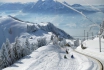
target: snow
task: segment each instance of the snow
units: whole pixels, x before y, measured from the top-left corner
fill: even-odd
[[[74,50],[68,47],[67,48],[68,50],[69,48],[69,54],[66,54],[65,51],[66,48],[61,48],[59,46],[50,44],[49,45],[41,47],[36,50],[29,55],[18,61],[11,66],[4,69],[2,70],[93,70],[98,69],[98,64],[97,66],[96,61],[92,60],[91,58],[87,58],[87,57],[75,52],[76,51],[72,51]],[[68,56],[67,57],[67,59],[64,58],[64,55]],[[74,58],[71,58],[72,53],[74,56]]]

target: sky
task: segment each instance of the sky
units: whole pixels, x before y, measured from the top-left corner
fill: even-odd
[[[81,5],[86,4],[88,4],[86,3],[93,5],[99,4],[97,5],[101,4],[104,4],[104,0],[56,0],[58,1],[62,1],[60,2],[65,1],[69,3],[69,4],[73,4],[77,3],[78,4],[83,4]],[[0,2],[20,2],[24,3],[29,2],[36,2],[38,0],[0,0]]]

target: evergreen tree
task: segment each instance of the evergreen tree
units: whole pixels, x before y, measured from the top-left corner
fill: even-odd
[[[14,57],[15,58],[14,50],[13,52],[13,47],[12,45],[10,52],[11,50],[10,56],[11,54],[11,63],[14,63],[15,61]]]
[[[30,44],[28,40],[28,38],[26,38],[25,44],[25,48],[26,52],[25,52],[27,55],[30,54],[31,50],[31,48]]]
[[[8,58],[9,58],[7,50],[5,43],[4,42],[1,48],[1,54],[2,66],[1,67],[3,68],[8,66],[9,64]]]
[[[47,44],[46,39],[47,38],[38,38],[37,41],[38,47],[45,46]]]
[[[12,64],[11,55],[12,57],[11,52],[11,47],[10,43],[8,39],[6,39],[6,43],[5,43],[7,51],[7,55],[8,55],[7,59],[10,66]]]
[[[18,38],[19,37],[16,37],[15,42],[15,47],[17,54],[16,58],[19,59],[22,57],[21,54],[21,47],[20,42]]]

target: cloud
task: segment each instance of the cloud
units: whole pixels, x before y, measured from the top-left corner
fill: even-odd
[[[68,23],[70,24],[66,24],[65,26],[70,27],[74,27],[78,26],[74,23]]]

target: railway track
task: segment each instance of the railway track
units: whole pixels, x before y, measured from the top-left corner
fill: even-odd
[[[98,59],[87,54],[82,53],[78,51],[74,50],[74,51],[78,53],[86,56],[90,58],[95,60],[95,62],[96,60],[99,66],[99,70],[104,70],[104,66],[102,62],[103,61],[101,61]]]

